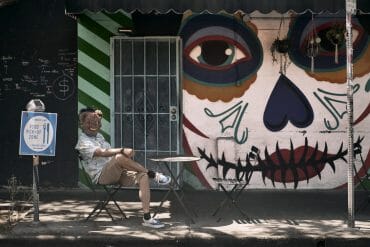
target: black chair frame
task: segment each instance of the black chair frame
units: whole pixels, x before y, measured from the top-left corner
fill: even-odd
[[[90,177],[81,163],[82,157],[78,155],[81,166],[80,167],[80,179],[85,181],[87,187],[93,191],[95,195],[99,193],[97,190],[103,188],[104,193],[105,195],[97,200],[96,204],[93,210],[89,214],[85,220],[88,221],[89,219],[98,217],[104,210],[110,217],[114,222],[113,212],[109,209],[108,204],[112,202],[118,210],[120,214],[120,219],[127,219],[127,215],[125,213],[121,208],[117,202],[115,198],[116,193],[121,190],[122,186],[118,184],[107,185],[95,184]]]
[[[226,196],[220,203],[212,215],[212,216],[216,216],[223,209],[227,202],[231,202],[231,203],[241,214],[244,217],[248,220],[250,219],[248,215],[240,208],[238,204],[238,200],[245,188],[249,183],[250,179],[252,175],[252,171],[251,173],[249,173],[245,180],[239,179],[214,178],[213,179],[215,182],[222,190]],[[231,190],[226,189],[225,185],[226,186],[232,186]],[[221,217],[217,218],[217,222],[221,221]]]
[[[87,222],[90,218],[98,217],[103,210],[109,215],[113,222],[115,220],[112,213],[109,208],[110,207],[107,207],[110,202],[114,202],[113,203],[120,213],[122,217],[119,219],[127,219],[127,215],[125,213],[121,208],[117,202],[115,198],[116,193],[121,189],[121,186],[109,185],[101,185],[106,193],[105,197],[102,199],[98,200],[95,207],[94,208],[90,213],[86,219]]]

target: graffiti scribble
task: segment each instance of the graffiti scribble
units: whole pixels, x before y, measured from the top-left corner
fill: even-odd
[[[347,113],[346,109],[347,99],[346,101],[347,94],[345,93],[340,94],[336,93],[329,92],[318,88],[317,91],[325,96],[318,96],[320,95],[316,92],[313,93],[314,95],[326,109],[327,109],[334,119],[334,124],[333,124],[328,120],[324,117],[324,121],[325,127],[329,130],[334,130],[338,128],[339,126],[339,119],[343,119],[344,115]],[[355,84],[353,88],[354,93],[355,93],[359,90],[360,86],[359,84]],[[338,105],[343,109],[339,110]]]
[[[234,137],[235,141],[239,144],[242,144],[246,142],[248,137],[248,128],[245,128],[245,131],[243,131],[242,135],[239,139],[238,135],[239,127],[243,117],[245,111],[249,103],[245,103],[243,107],[243,101],[241,101],[236,104],[230,108],[220,113],[216,114],[213,113],[210,109],[206,108],[204,110],[207,116],[214,118],[223,116],[222,117],[219,121],[219,122],[221,126],[221,133],[224,133],[227,129],[232,128],[234,128]]]

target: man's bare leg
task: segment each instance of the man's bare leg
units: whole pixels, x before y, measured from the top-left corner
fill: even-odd
[[[147,173],[148,171],[147,169],[138,163],[122,154],[118,154],[113,157],[112,157],[119,166],[126,170],[131,171]]]
[[[142,203],[142,206],[144,214],[147,213],[149,213],[150,209],[150,194],[149,179],[147,174],[138,174],[139,192],[139,197]]]

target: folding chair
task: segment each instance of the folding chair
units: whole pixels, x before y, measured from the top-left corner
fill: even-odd
[[[243,172],[243,175],[234,179],[222,178],[217,177],[213,179],[218,186],[223,191],[226,196],[212,215],[212,216],[216,216],[226,204],[228,201],[243,215],[241,216],[246,217],[247,220],[251,220],[250,219],[245,212],[241,209],[237,203],[239,198],[247,185],[249,184],[251,177],[253,173],[253,170],[248,170],[250,171]],[[254,146],[252,146],[251,150],[247,156],[248,161],[250,166],[256,165],[256,162],[258,162],[260,152],[258,148]],[[219,217],[217,221],[218,222],[222,219]],[[231,190],[225,187],[231,187]]]
[[[114,222],[114,218],[112,213],[108,206],[109,203],[112,202],[118,210],[122,219],[128,219],[125,213],[118,204],[115,198],[116,193],[121,189],[121,185],[116,184],[108,185],[102,185],[93,183],[93,182],[81,163],[79,161],[79,177],[80,181],[93,191],[96,196],[97,190],[103,188],[105,194],[103,198],[98,199],[94,209],[90,212],[88,216],[85,220],[87,221],[93,217],[98,217],[103,210],[108,214]],[[79,154],[79,159],[81,162],[81,158]]]
[[[242,216],[249,220],[249,218],[247,214],[241,209],[237,203],[240,196],[244,190],[245,188],[249,183],[252,173],[250,173],[246,180],[216,178],[212,178],[216,183],[222,190],[225,194],[226,196],[223,201],[222,201],[212,215],[212,216],[216,216],[224,207],[228,201],[240,212]],[[220,216],[217,220],[218,223],[221,219],[221,217]],[[229,190],[225,187],[228,187],[231,186],[231,190]]]

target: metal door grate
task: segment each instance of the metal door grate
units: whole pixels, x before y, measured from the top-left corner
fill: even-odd
[[[181,105],[180,69],[181,65],[181,41],[179,37],[112,37],[111,42],[111,100],[111,137],[113,146],[133,147],[136,154],[134,159],[149,169],[158,170],[157,165],[150,162],[147,158],[157,155],[166,155],[180,153],[181,144],[181,117],[180,113]],[[178,166],[174,166],[174,173],[178,174]]]

